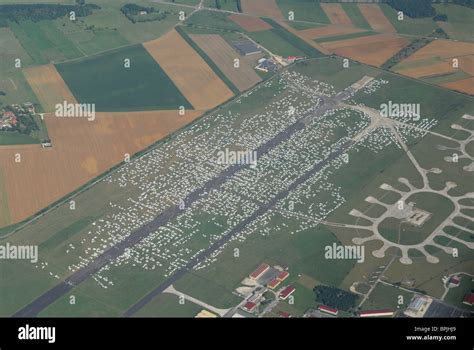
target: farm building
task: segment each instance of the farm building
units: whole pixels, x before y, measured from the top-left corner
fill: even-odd
[[[286,300],[295,290],[295,288],[291,286],[289,286],[286,288],[281,292],[280,293],[279,297],[281,298],[279,299]]]
[[[270,267],[268,264],[262,263],[255,271],[250,274],[250,278],[255,280],[262,276]]]
[[[232,42],[232,45],[241,55],[246,56],[257,54],[261,53],[262,51],[259,47],[249,40],[242,40],[240,41],[236,41]]]
[[[324,305],[320,305],[318,308],[319,311],[335,316],[339,315],[338,314],[338,310],[334,308],[329,307]]]
[[[383,309],[381,310],[368,310],[359,312],[359,316],[362,317],[390,317],[394,315],[394,311],[387,309]]]
[[[464,304],[471,306],[474,305],[474,293],[469,293],[464,296],[463,303]]]
[[[273,290],[274,289],[281,283],[281,281],[277,279],[274,279],[270,281],[267,285],[267,287]]]

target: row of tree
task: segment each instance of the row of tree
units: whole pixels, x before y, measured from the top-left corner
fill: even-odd
[[[313,290],[316,296],[316,302],[323,304],[330,307],[335,308],[339,310],[348,311],[355,308],[358,297],[356,294],[348,292],[338,288],[329,286],[317,285]]]
[[[73,11],[76,17],[84,17],[92,14],[92,11],[101,7],[93,4],[81,5],[67,5],[45,4],[26,4],[24,5],[0,5],[0,27],[5,27],[8,25],[8,21],[18,22],[22,20],[40,21],[41,20],[51,20],[68,15]]]

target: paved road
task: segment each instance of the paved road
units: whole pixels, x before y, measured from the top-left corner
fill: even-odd
[[[76,286],[96,273],[103,267],[121,255],[128,249],[132,247],[158,229],[183,213],[177,204],[167,209],[150,222],[130,234],[126,239],[107,250],[88,265],[75,272],[64,281],[49,290],[13,315],[13,317],[35,317],[43,310],[66,294]],[[324,160],[316,165],[284,191],[277,196],[271,201],[263,205],[251,216],[239,223],[236,227],[197,256],[181,269],[171,276],[155,289],[136,304],[126,311],[125,316],[131,315],[141,308],[155,296],[161,293],[195,266],[219,249],[235,235],[241,231],[250,223],[268,211],[280,200],[284,198],[293,190],[320,170],[331,161],[336,158],[352,145],[351,141],[341,148],[333,152]],[[263,156],[281,143],[289,139],[298,131],[303,129],[308,118],[321,118],[327,111],[332,109],[342,102],[342,100],[349,97],[345,94],[339,94],[333,98],[322,97],[320,106],[304,115],[295,123],[291,125],[264,144],[256,150],[259,157]],[[226,169],[201,187],[190,193],[184,201],[186,209],[188,208],[212,190],[218,188],[226,181],[248,165],[235,165]]]

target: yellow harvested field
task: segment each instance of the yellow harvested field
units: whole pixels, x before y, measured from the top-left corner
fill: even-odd
[[[259,17],[255,17],[235,14],[228,17],[231,20],[237,24],[245,30],[249,32],[255,32],[272,29],[272,26],[260,18]]]
[[[299,35],[309,40],[312,40],[324,37],[342,35],[360,32],[366,31],[363,29],[357,28],[353,26],[347,25],[328,25],[328,26],[313,28],[298,31]]]
[[[377,4],[357,4],[362,14],[370,25],[374,31],[385,33],[388,32],[396,32],[395,28],[387,18],[381,9]]]
[[[248,14],[258,16],[265,16],[274,18],[279,19],[283,19],[283,16],[275,0],[241,0],[242,12]]]
[[[407,69],[397,70],[397,72],[403,75],[415,78],[429,77],[439,75],[448,74],[457,70],[451,66],[453,65],[446,62],[438,62],[438,63],[412,68]]]
[[[474,95],[474,77],[470,77],[470,78],[460,80],[441,84],[441,86],[454,90],[466,93],[472,95]]]
[[[191,35],[192,40],[210,57],[219,68],[232,82],[240,91],[244,91],[252,87],[262,80],[253,68],[256,64],[251,62],[249,57],[241,57],[220,35],[214,34],[209,35]],[[240,61],[239,69],[234,67],[234,61],[237,57]]]
[[[321,3],[321,6],[324,11],[330,20],[332,24],[352,25],[352,22],[340,4],[334,3]]]
[[[365,37],[331,42],[321,43],[322,46],[326,49],[339,55],[344,56],[369,65],[380,66],[401,49],[408,44],[408,40],[393,34],[380,34]]]
[[[439,39],[434,41],[417,51],[412,55],[402,62],[409,62],[421,59],[426,59],[430,58],[437,57],[444,59],[449,58],[458,58],[469,55],[474,55],[474,43],[452,41]]]
[[[77,103],[75,98],[64,81],[61,76],[57,71],[54,65],[48,64],[24,69],[23,72],[29,84],[36,95],[43,108],[47,112],[51,112],[55,110],[56,104],[62,104],[66,101],[68,103]]]
[[[209,110],[221,104],[234,96],[232,92],[227,86],[214,72],[201,57],[174,29],[160,38],[143,44],[146,49],[166,73],[170,77],[181,92],[196,110]]]
[[[97,113],[95,121],[88,121],[84,118],[58,118],[51,114],[46,115],[45,120],[53,147],[44,149],[37,145],[0,147],[1,181],[1,188],[4,193],[0,193],[0,200],[5,201],[5,195],[8,202],[9,215],[2,215],[9,218],[10,222],[0,222],[1,226],[18,222],[25,219],[76,189],[122,161],[126,153],[132,155],[172,133],[202,115],[202,111],[189,110],[183,117],[174,111],[121,112],[117,113]],[[21,154],[21,163],[15,163],[15,154]]]

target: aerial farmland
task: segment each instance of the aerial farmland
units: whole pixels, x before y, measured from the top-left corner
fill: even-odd
[[[457,0],[442,5],[420,0],[416,9],[399,0],[376,2],[269,0],[182,0],[172,1],[150,0],[24,1],[0,0],[0,265],[0,317],[5,318],[160,318],[164,317],[269,318],[352,318],[355,325],[358,318],[441,318],[463,319],[472,316],[472,285],[474,257],[474,109],[473,81],[474,45],[466,24],[474,16],[474,4]]]

